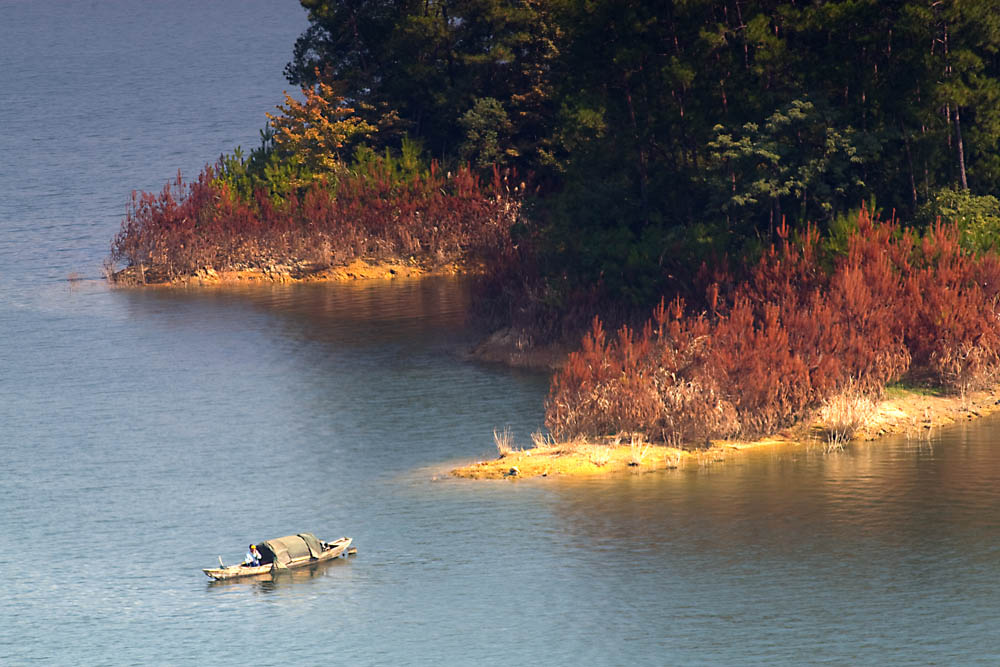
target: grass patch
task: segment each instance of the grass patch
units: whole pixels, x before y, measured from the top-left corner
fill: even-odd
[[[589,461],[598,467],[603,467],[610,461],[612,448],[603,444],[586,445],[587,454]]]
[[[891,399],[898,399],[913,395],[940,397],[948,395],[947,390],[941,387],[935,387],[904,382],[897,382],[885,386],[885,397]]]

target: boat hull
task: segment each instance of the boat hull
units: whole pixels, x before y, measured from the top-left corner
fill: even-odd
[[[333,542],[324,543],[325,547],[318,557],[293,561],[283,566],[274,563],[257,566],[233,565],[220,568],[206,568],[202,571],[212,579],[217,581],[269,575],[286,570],[296,569],[356,553],[356,549],[351,548],[352,538],[344,537]]]

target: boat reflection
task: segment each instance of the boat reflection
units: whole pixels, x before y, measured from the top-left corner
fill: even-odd
[[[350,558],[335,558],[292,569],[268,572],[263,574],[223,580],[212,580],[206,583],[210,590],[219,587],[242,586],[255,587],[262,592],[269,592],[274,591],[283,586],[291,585],[326,576],[330,567],[346,566],[347,562],[353,558],[353,553]]]

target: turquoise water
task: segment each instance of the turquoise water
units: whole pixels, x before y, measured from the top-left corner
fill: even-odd
[[[454,280],[193,290],[109,290],[98,276],[131,189],[157,189],[179,169],[190,177],[222,151],[254,145],[265,116],[287,87],[280,73],[306,17],[296,2],[4,2],[0,31],[3,149],[0,171],[0,501],[0,663],[72,665],[218,665],[345,660],[355,665],[430,664],[994,664],[1000,661],[1000,508],[997,419],[945,429],[927,439],[861,444],[829,456],[819,447],[757,452],[705,467],[584,481],[536,480],[473,482],[447,478],[448,466],[493,454],[492,429],[510,425],[521,444],[541,425],[547,377],[467,361],[462,354],[480,335],[466,324],[467,288]],[[210,583],[200,568],[241,559],[248,542],[304,530],[328,539],[350,534],[359,548],[358,557],[272,582]]]

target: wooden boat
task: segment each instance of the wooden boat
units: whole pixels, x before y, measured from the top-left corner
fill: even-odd
[[[343,537],[331,542],[320,540],[310,533],[302,533],[255,543],[261,555],[261,564],[256,566],[243,564],[223,566],[220,559],[220,567],[202,569],[206,575],[215,580],[223,580],[264,575],[306,566],[316,563],[354,554],[357,550],[351,547],[352,538]]]

